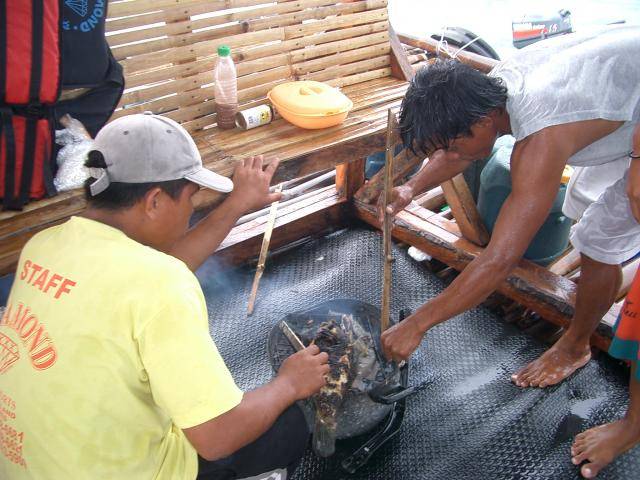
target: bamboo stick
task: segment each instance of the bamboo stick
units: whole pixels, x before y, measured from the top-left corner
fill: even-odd
[[[387,11],[386,7],[375,10],[368,10],[364,12],[340,16],[294,26],[284,27],[285,39],[289,40],[294,38],[303,37],[328,30],[338,29],[347,26],[353,26],[376,22],[383,21],[388,19]]]
[[[366,1],[336,4],[330,6],[320,7],[298,11],[286,14],[263,18],[258,18],[246,21],[247,31],[255,31],[278,27],[289,26],[302,23],[309,20],[322,20],[328,17],[343,14],[362,12],[370,9],[367,5]]]
[[[383,235],[383,279],[381,309],[381,332],[387,330],[390,324],[390,307],[393,257],[391,239],[391,232],[393,219],[392,215],[387,212],[386,207],[391,202],[394,176],[393,173],[394,149],[397,142],[398,130],[397,120],[393,111],[388,109],[386,150],[384,200]]]
[[[348,39],[355,41],[359,37],[377,33],[386,32],[388,27],[388,21],[383,21],[325,32],[318,33],[314,35],[288,40],[273,44],[248,47],[242,51],[243,59],[253,59],[265,57],[286,52],[291,52],[292,60],[298,61],[298,55],[308,51],[311,57],[302,56],[301,58],[313,58],[324,54],[320,52],[314,53],[314,47],[333,42],[342,41]]]
[[[179,10],[183,10],[188,7],[192,7],[201,4],[207,4],[207,11],[212,12],[227,9],[243,7],[264,3],[264,0],[139,0],[128,2],[118,2],[110,3],[109,8],[109,17],[122,17],[173,8]]]
[[[231,13],[173,23],[172,25],[156,25],[172,20],[174,15],[178,17],[187,16],[191,17],[202,14],[210,13],[209,3],[193,7],[170,10],[149,14],[113,20],[107,22],[108,41],[111,46],[116,46],[157,36],[182,34],[195,30],[213,27],[217,25],[236,23],[258,18],[273,16],[279,16],[293,12],[297,12],[316,7],[321,7],[336,4],[331,0],[305,0],[293,2],[286,2],[264,7],[264,0],[258,0],[254,8],[247,8]],[[140,28],[149,27],[145,29],[129,31],[132,28]]]
[[[303,75],[309,73],[316,72],[333,66],[349,64],[350,63],[382,56],[389,54],[390,48],[388,43],[380,43],[382,44],[373,45],[349,51],[342,53],[338,53],[324,57],[296,64],[293,65],[293,72],[297,75]]]
[[[301,76],[300,78],[307,80],[324,81],[334,79],[353,74],[366,72],[377,69],[386,67],[390,65],[390,55],[384,55],[379,57],[345,65],[338,65],[326,68],[322,71]]]
[[[290,58],[292,63],[296,64],[328,55],[349,51],[367,46],[388,43],[389,37],[387,31],[381,31],[349,38],[347,43],[343,39],[306,47],[301,49],[291,51]],[[347,29],[345,30],[338,30],[337,32],[346,32],[353,29]],[[384,22],[379,25],[382,28]],[[330,32],[332,34],[336,32]]]
[[[271,206],[268,222],[266,226],[256,272],[253,283],[249,300],[247,312],[248,316],[252,315],[254,308],[258,288],[260,280],[263,274],[270,241],[277,214],[278,206],[279,201],[274,201]],[[282,188],[281,183],[276,190],[276,192],[280,192]]]
[[[158,53],[166,54],[170,53],[165,51],[178,48],[199,45],[197,44],[222,38],[232,37],[244,33],[246,30],[243,25],[239,24],[221,26],[217,28],[196,32],[186,33],[173,36],[163,37],[142,42],[120,46],[112,49],[114,57],[118,60],[123,60],[127,58],[145,54]]]
[[[184,46],[176,47],[163,51],[140,54],[122,61],[121,63],[127,75],[137,71],[141,71],[154,68],[195,57],[208,57],[215,53],[218,45],[223,44],[230,46],[232,49],[240,47],[244,47],[252,45],[284,40],[284,29],[279,28],[264,31],[243,33],[211,40],[203,41],[193,44]]]
[[[360,83],[369,81],[369,80],[387,77],[389,77],[391,73],[391,68],[387,67],[382,69],[374,70],[333,80],[325,82],[333,86],[341,87]]]

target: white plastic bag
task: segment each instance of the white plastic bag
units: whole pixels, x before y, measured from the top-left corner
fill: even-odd
[[[90,176],[89,171],[84,165],[88,153],[91,149],[93,141],[81,122],[68,115],[61,117],[60,123],[65,127],[63,130],[56,130],[56,143],[62,146],[57,156],[58,171],[54,180],[54,185],[58,192],[70,190],[81,187],[86,179]]]

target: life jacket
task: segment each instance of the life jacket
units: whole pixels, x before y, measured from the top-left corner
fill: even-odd
[[[95,137],[98,131],[109,119],[120,100],[124,87],[124,78],[122,67],[114,58],[105,37],[105,24],[108,4],[108,0],[65,0],[62,11],[62,77],[63,89],[88,88],[87,92],[79,97],[59,102],[56,108],[56,119],[67,113],[81,121],[89,133]]]
[[[5,0],[0,7],[0,193],[3,209],[21,209],[28,200],[54,194],[53,180],[54,121],[53,106],[60,94],[61,84],[60,18],[61,2],[57,0]]]
[[[3,209],[21,209],[29,200],[54,195],[53,176],[56,166],[55,159],[58,148],[55,144],[54,128],[63,128],[56,121],[67,113],[81,122],[93,137],[109,119],[120,100],[124,87],[123,69],[114,58],[105,38],[105,23],[107,15],[107,0],[0,0],[0,194]],[[61,89],[87,88],[82,95],[65,100],[59,100]]]

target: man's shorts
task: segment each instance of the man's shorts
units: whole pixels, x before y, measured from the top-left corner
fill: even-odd
[[[572,244],[576,250],[599,262],[612,265],[619,264],[635,256],[640,250],[640,225],[633,216],[626,191],[628,173],[628,167],[623,176],[612,185],[606,188],[602,195],[587,208],[579,222],[573,227],[570,239]]]
[[[576,221],[580,219],[588,207],[590,205],[597,200],[606,189],[624,175],[624,173],[629,166],[630,159],[626,156],[617,160],[600,165],[583,167],[574,167],[574,171],[567,186],[566,192],[562,209],[564,215]]]

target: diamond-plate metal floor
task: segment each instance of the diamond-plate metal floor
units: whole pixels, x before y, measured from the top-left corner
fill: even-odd
[[[621,417],[628,403],[626,381],[628,373],[605,355],[588,365],[561,385],[544,390],[516,388],[508,379],[511,373],[540,354],[545,347],[483,308],[476,308],[433,329],[412,358],[411,378],[415,382],[428,375],[437,377],[435,383],[407,401],[407,413],[400,433],[375,454],[371,462],[354,476],[348,476],[339,469],[340,460],[359,446],[355,441],[338,442],[336,455],[328,459],[317,459],[309,449],[294,478],[309,480],[348,478],[361,479],[475,479],[579,479],[578,468],[571,464],[569,449],[573,436],[587,428]],[[272,374],[267,358],[266,341],[270,328],[287,313],[304,309],[329,299],[352,298],[379,305],[381,286],[380,238],[377,233],[361,229],[350,229],[310,243],[269,262],[260,286],[254,316],[246,318],[246,307],[254,271],[247,268],[221,273],[214,260],[208,262],[197,272],[207,297],[212,335],[237,382],[243,389],[250,389],[269,380]],[[414,309],[443,289],[443,283],[407,256],[404,250],[396,249],[395,255],[392,311],[396,316],[400,308]],[[640,448],[635,448],[620,458],[597,478],[605,479],[640,479]]]

